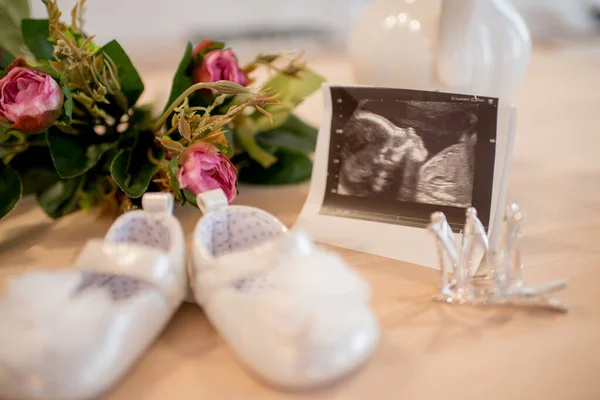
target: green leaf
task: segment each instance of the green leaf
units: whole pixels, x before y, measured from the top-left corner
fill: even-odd
[[[10,64],[11,62],[15,60],[15,56],[9,51],[5,48],[4,47],[0,47],[0,70],[6,69]]]
[[[66,84],[62,84],[62,90],[65,97],[64,105],[63,106],[65,119],[63,122],[67,124],[70,124],[72,120],[73,104],[72,94],[69,88]]]
[[[117,41],[113,40],[101,48],[101,51],[108,55],[118,67],[118,72],[121,83],[121,89],[128,101],[128,107],[133,107],[143,92],[144,88],[143,82],[128,56]]]
[[[204,57],[206,54],[214,50],[221,50],[225,48],[225,43],[223,42],[212,42],[212,43],[204,47],[196,56],[198,58]]]
[[[4,158],[10,154],[11,152],[11,150],[7,148],[3,147],[0,147],[0,162],[2,162]]]
[[[279,95],[278,100],[283,104],[287,106],[295,107],[320,88],[325,79],[316,73],[310,70],[303,70],[294,75],[279,73],[262,86],[272,89]]]
[[[173,190],[174,194],[178,195],[181,194],[181,190],[177,175],[179,168],[179,160],[176,158],[172,158],[174,159],[169,160],[168,164],[167,174]]]
[[[233,152],[230,146],[224,145],[220,143],[211,143],[219,152],[229,158],[233,155]]]
[[[288,121],[292,110],[296,107],[307,97],[318,89],[325,80],[321,76],[309,70],[304,70],[293,76],[281,73],[277,74],[263,86],[266,88],[273,89],[278,95],[278,99],[282,105],[266,107],[273,117],[272,124],[267,117],[257,111],[250,118],[246,118],[243,123],[238,123],[235,130],[237,142],[247,151],[250,157],[265,168],[269,167],[277,161],[276,157],[263,150],[256,140],[256,135],[261,132],[272,130],[280,127]],[[302,129],[298,126],[292,126],[292,129]],[[269,135],[266,136],[268,141]]]
[[[30,168],[20,174],[23,185],[23,195],[33,194],[37,194],[42,192],[52,185],[61,180],[54,169],[34,168]]]
[[[61,80],[59,75],[51,66],[47,65],[36,65],[36,66],[29,67],[33,69],[44,73],[45,73],[49,75],[57,81]]]
[[[42,146],[32,146],[25,152],[17,154],[10,162],[10,167],[19,173],[23,186],[23,194],[39,193],[61,179],[56,172],[48,147]],[[31,136],[31,140],[45,140],[45,133]]]
[[[135,126],[140,130],[148,130],[152,126],[153,120],[153,112],[154,108],[152,104],[143,104],[133,109],[133,115],[131,116],[129,124]]]
[[[21,49],[24,44],[21,32],[21,20],[30,16],[29,2],[25,0],[0,0],[0,46],[4,47],[14,54],[22,55]]]
[[[183,56],[180,62],[173,78],[170,95],[164,110],[165,110],[186,90],[193,84],[192,78],[188,71],[192,64],[193,60],[192,46],[191,42],[188,42]]]
[[[78,191],[83,186],[84,180],[83,176],[58,181],[37,195],[37,201],[40,206],[48,216],[54,219],[59,218],[72,212],[75,210],[78,203]]]
[[[110,168],[115,157],[119,153],[120,149],[115,147],[113,147],[106,151],[103,155],[94,170],[99,172],[96,173],[103,175],[110,175]]]
[[[262,62],[267,63],[271,63],[281,57],[281,55],[279,54],[259,54],[256,58],[256,60]]]
[[[259,146],[255,139],[255,135],[258,133],[257,126],[248,118],[241,120],[236,126],[234,132],[236,140],[248,153],[249,156],[265,168],[269,167],[277,162],[277,158]]]
[[[285,123],[278,128],[265,132],[261,132],[256,135],[256,141],[263,148],[268,147],[281,148],[291,152],[303,154],[314,152],[316,145],[316,141],[318,133],[317,129],[307,124],[292,114]]]
[[[114,158],[111,165],[111,175],[120,188],[128,195],[133,198],[139,198],[144,194],[158,168],[157,165],[151,162],[148,157],[148,151],[153,148],[146,143],[139,143],[131,149],[122,149]],[[156,151],[153,149],[154,157],[160,159],[164,158],[164,153],[161,149]]]
[[[9,131],[11,127],[11,125],[4,121],[0,121],[0,143],[4,143],[7,139],[11,137]]]
[[[38,60],[49,60],[53,59],[53,44],[49,39],[50,35],[49,30],[49,23],[47,19],[23,19],[21,23],[21,31],[25,42],[29,49]]]
[[[252,161],[238,170],[238,178],[240,182],[255,184],[275,185],[299,183],[304,181],[310,178],[312,171],[312,162],[307,156],[282,150],[275,153],[278,161],[270,167],[265,169],[259,163]]]
[[[186,189],[185,188],[182,192],[185,200],[195,207],[197,207],[196,196],[188,190]]]
[[[277,74],[262,86],[273,90],[278,96],[278,100],[282,106],[271,106],[266,109],[273,114],[274,120],[273,125],[268,129],[275,129],[286,121],[289,114],[295,108],[309,96],[319,89],[325,81],[323,77],[310,70],[304,70],[295,75],[290,75],[282,73]],[[257,112],[253,114],[255,120],[263,120],[267,118],[262,114]]]
[[[233,156],[239,152],[237,151],[242,151],[244,150],[239,147],[241,146],[236,146],[233,129],[228,125],[227,125],[222,129],[224,129],[224,133],[228,146],[228,152],[226,155],[229,159]]]
[[[84,132],[78,135],[72,135],[63,133],[56,129],[52,129],[48,131],[46,138],[55,168],[60,177],[65,178],[72,178],[83,174],[96,165],[104,153],[113,146],[113,143],[91,143],[85,139],[90,132]]]
[[[22,195],[22,184],[18,173],[12,169],[0,162],[0,219],[7,215],[16,205],[19,201]]]

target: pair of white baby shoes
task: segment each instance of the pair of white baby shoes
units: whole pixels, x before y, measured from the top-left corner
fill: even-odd
[[[172,215],[173,197],[166,193],[147,193],[142,200],[143,210],[131,211],[118,218],[103,239],[90,239],[74,263],[74,268],[48,271],[31,271],[9,281],[0,304],[0,399],[96,399],[121,378],[158,336],[182,302],[191,284],[195,299],[226,343],[248,369],[267,382],[282,388],[298,389],[315,387],[340,378],[361,366],[371,354],[379,338],[378,324],[369,306],[370,288],[338,255],[318,248],[304,232],[290,231],[275,217],[259,209],[242,206],[229,206],[223,191],[217,190],[198,195],[197,202],[204,214],[195,227],[190,274],[186,267],[184,234],[178,220]]]

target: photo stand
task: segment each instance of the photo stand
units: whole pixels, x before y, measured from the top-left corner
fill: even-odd
[[[467,209],[465,224],[461,240],[457,242],[444,214],[440,212],[432,214],[429,229],[435,236],[440,267],[441,281],[440,293],[433,298],[438,301],[454,304],[489,305],[494,306],[503,305],[525,307],[540,307],[560,312],[566,312],[568,308],[561,302],[553,297],[552,293],[565,287],[567,280],[559,280],[536,287],[525,287],[523,272],[523,265],[521,259],[521,227],[523,216],[518,205],[514,203],[507,208],[495,251],[491,248],[483,225],[477,216],[477,211],[473,208]]]
[[[327,85],[323,84],[323,116],[318,137],[309,193],[295,227],[306,230],[318,242],[397,260],[434,269],[439,268],[437,256],[431,247],[431,236],[427,229],[432,212],[443,211],[454,232],[455,240],[460,240],[464,213],[469,206],[479,209],[479,217],[488,230],[490,247],[496,248],[498,233],[502,220],[517,123],[516,109],[512,104],[499,102],[495,99],[477,96],[426,91],[354,86]],[[371,114],[377,112],[394,124],[415,118],[405,118],[402,103],[414,102],[422,104],[440,102],[452,105],[461,104],[480,104],[482,109],[487,109],[486,116],[479,115],[477,126],[479,148],[487,151],[477,153],[475,171],[478,190],[472,190],[477,199],[465,207],[446,207],[424,201],[419,204],[387,201],[383,206],[376,197],[367,197],[340,196],[339,178],[343,159],[340,148],[344,143],[341,134],[348,131],[350,121],[357,122],[351,116],[365,99],[369,100]],[[409,129],[413,124],[406,123],[406,136],[419,129]],[[371,179],[375,184],[381,175],[371,174]],[[439,132],[438,128],[427,125],[432,133]],[[492,110],[495,117],[489,112],[490,100],[496,110]],[[432,150],[430,159],[443,151]],[[357,103],[356,107],[351,107],[349,99]],[[360,127],[365,133],[371,131]],[[493,154],[489,153],[491,148],[495,149]]]

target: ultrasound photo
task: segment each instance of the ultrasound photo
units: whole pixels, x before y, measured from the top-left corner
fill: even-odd
[[[426,226],[431,212],[440,210],[454,215],[457,223],[463,223],[465,208],[474,205],[482,214],[482,222],[490,213],[496,135],[497,99],[443,93],[394,89],[332,87],[332,111],[329,175],[323,213],[349,215],[351,211],[366,218],[389,219],[393,222],[415,226]]]
[[[355,110],[343,133],[340,161],[341,165],[338,193],[359,196],[394,196],[397,200],[462,207],[471,205],[474,173],[474,149],[477,139],[475,128],[477,120],[477,106],[424,102],[404,102],[400,106],[406,106],[408,113],[407,118],[402,118],[396,125],[384,116],[367,110],[368,104],[363,104],[361,109]]]

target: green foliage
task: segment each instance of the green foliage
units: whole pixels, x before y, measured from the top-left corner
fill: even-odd
[[[258,163],[252,160],[240,168],[238,177],[241,182],[256,184],[275,185],[299,183],[310,178],[312,170],[312,161],[307,156],[281,149],[274,153],[278,160],[277,162],[268,168],[264,168]]]
[[[21,30],[24,41],[31,52],[38,60],[49,60],[53,59],[53,44],[49,39],[50,34],[49,31],[49,23],[47,19],[23,19],[21,22]]]
[[[24,44],[21,32],[21,20],[29,17],[30,13],[29,4],[27,0],[0,0],[0,45],[12,53],[20,55]],[[5,68],[0,66],[0,69]]]
[[[30,168],[20,174],[23,185],[23,195],[34,194],[41,193],[61,179],[53,169],[41,168]]]
[[[221,50],[225,48],[225,43],[221,42],[213,42],[203,48],[202,49],[197,55],[196,53],[196,61],[198,62],[202,61],[198,58],[202,57],[211,51],[216,50]]]
[[[241,182],[272,185],[298,183],[310,178],[312,170],[312,161],[306,154],[313,152],[315,148],[318,131],[295,116],[291,114],[287,120],[276,129],[258,133],[256,137],[256,143],[260,146],[261,150],[278,160],[265,169],[258,161],[250,159],[240,163],[239,173],[238,177]]]
[[[2,143],[6,141],[11,136],[9,132],[11,125],[4,121],[0,121],[0,143]]]
[[[281,148],[291,152],[303,154],[314,152],[316,146],[316,142],[318,131],[317,129],[305,123],[292,113],[282,125],[275,129],[256,134],[256,142],[263,148]]]
[[[117,41],[113,40],[99,50],[109,56],[118,67],[118,71],[121,84],[121,89],[128,102],[127,106],[132,107],[134,106],[144,90],[144,86],[143,82],[128,56]]]
[[[37,199],[39,205],[49,217],[56,219],[75,211],[79,198],[78,193],[84,183],[84,176],[80,176],[71,179],[59,180],[38,194]]]
[[[131,147],[120,150],[113,160],[110,167],[111,176],[122,190],[129,196],[133,198],[140,198],[148,188],[153,176],[157,171],[158,167],[150,158],[150,156],[159,160],[164,157],[164,152],[155,148],[150,140],[146,137],[142,137],[146,132],[137,133],[135,143]]]
[[[36,66],[31,66],[29,67],[33,69],[47,74],[53,77],[56,81],[60,81],[60,76],[51,66],[47,65],[34,65]],[[63,86],[63,90],[64,92],[64,88]]]
[[[52,185],[60,179],[55,170],[48,147],[38,146],[28,148],[26,152],[16,155],[10,163],[10,167],[19,173],[23,186],[23,195],[40,193]],[[45,134],[40,134],[36,135],[32,135],[32,140],[41,141],[45,139]]]
[[[136,127],[141,131],[145,130],[149,130],[153,123],[153,118],[152,111],[153,113],[153,108],[151,104],[146,104],[133,108],[133,114],[130,119],[129,124]]]
[[[63,112],[51,128],[40,134],[27,134],[12,130],[8,123],[0,122],[0,217],[6,215],[17,203],[23,194],[35,194],[40,205],[51,218],[58,218],[77,209],[87,209],[96,204],[104,204],[109,209],[116,205],[123,209],[130,204],[139,205],[141,196],[148,190],[170,190],[184,203],[196,204],[195,196],[188,190],[182,189],[177,178],[179,163],[177,156],[167,160],[159,142],[176,143],[180,148],[170,149],[176,155],[199,138],[190,135],[210,123],[202,134],[215,134],[205,139],[238,165],[240,180],[253,183],[270,184],[283,184],[303,181],[311,175],[312,162],[306,155],[314,150],[318,131],[291,114],[294,108],[320,87],[324,79],[312,71],[305,70],[296,58],[285,71],[275,75],[264,84],[265,93],[237,89],[238,96],[217,96],[210,90],[199,90],[189,96],[185,108],[178,109],[179,117],[195,122],[194,129],[172,127],[170,115],[154,121],[151,106],[136,106],[144,89],[144,84],[130,59],[116,40],[100,48],[84,34],[77,8],[83,6],[83,0],[78,0],[72,15],[79,22],[71,24],[59,21],[60,11],[54,1],[47,4],[49,19],[30,19],[27,0],[0,0],[0,77],[5,76],[8,65],[19,55],[33,56],[37,60],[31,68],[49,74],[59,83],[64,94]],[[213,42],[194,55],[193,45],[188,42],[173,79],[166,109],[193,84],[193,67],[201,63],[207,52],[225,48],[225,43]],[[273,123],[256,109],[248,115],[237,108],[225,118],[217,118],[227,113],[233,106],[255,104],[260,107],[270,94],[276,94],[282,106],[267,106],[266,110],[273,115]],[[279,59],[281,54],[259,56],[243,70],[248,72]],[[54,50],[54,42],[60,35],[65,40]],[[50,38],[50,25],[54,34]]]
[[[288,110],[292,109],[296,107],[317,90],[318,90],[325,81],[323,77],[310,70],[299,71],[296,75],[290,75],[282,73],[277,74],[263,85],[265,87],[275,91],[279,95],[278,99],[284,107],[275,106],[269,109],[284,108]]]
[[[169,160],[167,165],[168,167],[167,172],[170,183],[174,194],[177,195],[181,194],[180,184],[177,178],[177,173],[179,169],[179,162],[177,158],[172,158],[174,159]]]
[[[183,56],[180,62],[173,78],[171,90],[169,97],[164,109],[165,111],[177,98],[180,95],[193,84],[192,78],[189,69],[191,68],[193,60],[192,47],[191,42],[188,42]]]
[[[73,104],[72,93],[67,85],[63,84],[61,87],[64,95],[65,96],[63,108],[64,111],[62,121],[63,123],[70,124],[72,120]]]
[[[6,48],[0,47],[0,70],[6,69],[9,66],[11,62],[15,60],[15,56],[9,51]]]
[[[22,184],[19,175],[16,171],[0,162],[0,218],[2,218],[10,212],[16,205],[19,201],[22,195]]]
[[[59,176],[63,178],[72,178],[83,174],[95,166],[106,151],[116,144],[107,142],[94,143],[91,139],[97,138],[97,135],[92,131],[83,132],[77,135],[67,134],[61,132],[57,129],[50,129],[47,134],[46,138],[50,151],[54,165]]]
[[[273,90],[279,95],[278,99],[283,106],[273,106],[266,108],[273,116],[273,124],[269,121],[267,117],[257,111],[249,118],[235,126],[235,136],[240,145],[246,150],[251,158],[265,168],[269,168],[277,162],[277,157],[266,150],[257,143],[256,135],[262,132],[271,131],[280,128],[290,120],[291,111],[296,107],[307,97],[319,89],[324,80],[321,76],[309,70],[301,71],[296,75],[289,75],[282,73],[278,73],[263,86]],[[283,138],[279,139],[277,134],[269,133],[263,136],[263,144],[272,144],[277,140],[280,147],[284,141],[290,144],[290,140],[302,141],[304,148],[310,148],[310,135],[314,135],[314,130],[310,133],[307,126],[302,126],[299,120],[293,119],[286,128],[278,130],[281,132],[287,132]]]
[[[259,132],[257,125],[253,124],[250,119],[245,119],[236,125],[234,132],[236,140],[247,152],[250,158],[260,164],[263,168],[267,168],[276,163],[277,159],[276,157],[259,146],[255,139],[255,135]]]
[[[182,192],[184,196],[185,201],[186,201],[195,207],[198,207],[196,200],[196,196],[188,190],[186,189],[185,188]]]

